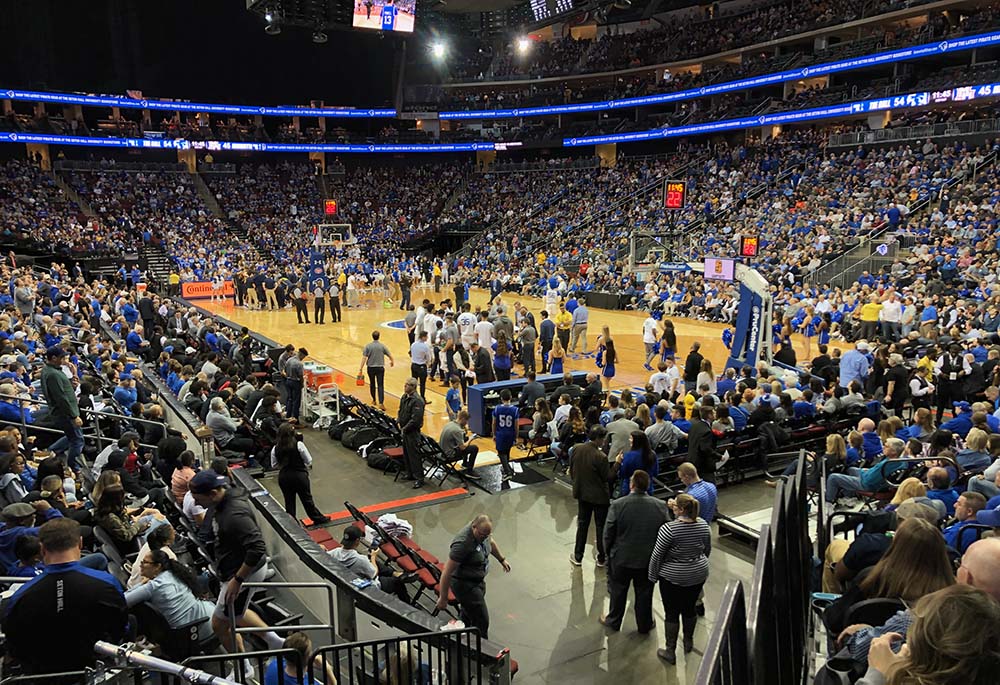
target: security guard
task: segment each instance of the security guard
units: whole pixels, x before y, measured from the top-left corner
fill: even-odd
[[[453,539],[447,561],[439,583],[439,596],[437,607],[442,610],[448,606],[449,591],[453,592],[459,603],[461,618],[467,627],[477,627],[483,639],[488,639],[489,615],[485,599],[485,578],[487,574],[490,556],[496,558],[506,572],[510,572],[511,568],[496,543],[492,539],[492,522],[489,516],[481,513]]]

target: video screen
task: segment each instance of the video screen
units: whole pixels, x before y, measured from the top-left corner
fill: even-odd
[[[730,281],[734,280],[735,263],[733,259],[722,259],[711,257],[706,257],[704,264],[704,275],[705,279],[713,280]]]
[[[358,28],[410,33],[414,31],[416,0],[354,0],[353,27]]]

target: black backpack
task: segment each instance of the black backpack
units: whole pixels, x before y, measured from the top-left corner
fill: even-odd
[[[362,446],[373,441],[382,434],[380,430],[372,426],[366,425],[351,427],[345,430],[341,438],[341,442],[345,448],[356,450]]]

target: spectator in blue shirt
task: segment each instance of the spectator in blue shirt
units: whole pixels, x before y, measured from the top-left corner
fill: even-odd
[[[671,421],[675,426],[683,432],[686,433],[690,432],[691,422],[684,418],[683,409],[682,405],[678,404],[672,408]]]
[[[954,407],[956,412],[953,418],[940,426],[940,430],[948,430],[958,435],[963,438],[966,438],[972,428],[972,409],[970,403],[963,401],[954,403]]]
[[[974,428],[969,430],[966,439],[965,448],[959,451],[955,456],[956,461],[962,471],[982,472],[991,464],[993,460],[989,452],[989,436],[986,432],[979,429]]]
[[[116,402],[120,404],[126,414],[130,414],[129,409],[137,402],[137,392],[132,374],[125,372],[119,374],[119,384],[115,389],[113,396]]]
[[[685,487],[685,492],[699,501],[699,517],[703,519],[710,524],[715,516],[717,504],[717,489],[715,484],[702,480],[699,475],[696,467],[691,462],[684,462],[678,468],[678,477]]]
[[[867,341],[861,340],[855,344],[855,349],[846,352],[841,356],[839,385],[847,389],[852,381],[856,380],[863,385],[869,373],[870,365],[867,355],[869,348]]]
[[[793,413],[795,419],[801,419],[814,417],[816,413],[816,408],[813,401],[814,395],[811,389],[807,389],[802,392],[801,398],[793,403]]]
[[[13,424],[20,424],[23,418],[26,424],[33,424],[35,420],[34,416],[27,406],[23,406],[20,400],[12,399],[6,396],[16,395],[16,389],[11,383],[2,383],[0,387],[0,403],[0,421]]]
[[[955,505],[961,493],[951,486],[951,479],[946,469],[941,467],[934,467],[928,470],[927,479],[927,490],[926,497],[933,500],[937,500],[943,503],[945,507],[947,515],[950,517],[955,515]]]
[[[976,539],[976,535],[972,531],[959,535],[962,529],[977,522],[977,514],[986,507],[986,499],[982,494],[975,492],[964,492],[958,499],[955,505],[955,511],[954,522],[943,530],[946,543],[960,553],[964,554],[966,550]]]

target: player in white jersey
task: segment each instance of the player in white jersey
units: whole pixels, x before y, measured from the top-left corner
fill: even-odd
[[[474,329],[476,338],[480,346],[490,351],[492,345],[494,329],[493,324],[487,320],[487,316],[485,312],[480,312],[480,322],[475,324]]]
[[[460,332],[462,346],[468,350],[472,343],[476,338],[475,327],[477,319],[475,315],[471,312],[469,303],[464,303],[462,307],[462,313],[457,317],[457,322]]]
[[[550,312],[554,312],[558,310],[559,294],[558,290],[550,286],[546,291],[545,296],[546,311]]]

